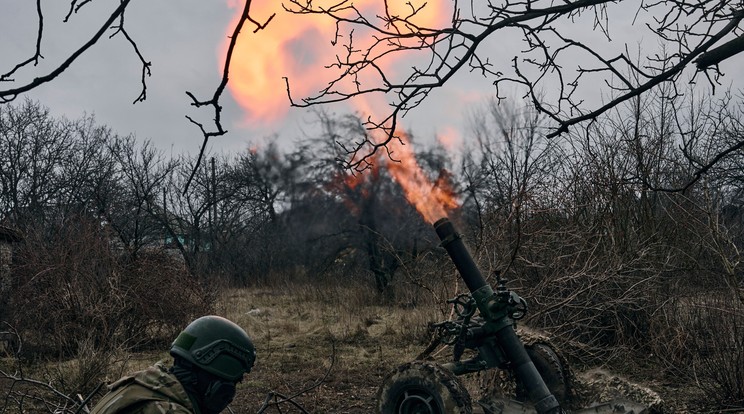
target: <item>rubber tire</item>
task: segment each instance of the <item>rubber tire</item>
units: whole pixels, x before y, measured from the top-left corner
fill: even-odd
[[[542,343],[537,343],[525,346],[526,351],[549,389],[561,405],[567,404],[570,394],[568,374],[567,370],[556,353],[549,345]],[[516,385],[516,399],[521,402],[529,402],[529,393],[521,382],[517,378]]]
[[[472,414],[472,408],[470,395],[459,379],[448,370],[433,362],[421,361],[415,361],[400,366],[394,371],[387,375],[377,393],[378,409],[380,414],[449,414],[453,413],[466,414]]]

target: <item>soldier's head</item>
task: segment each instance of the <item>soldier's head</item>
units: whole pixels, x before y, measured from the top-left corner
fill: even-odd
[[[172,370],[192,398],[196,400],[201,412],[207,414],[218,413],[225,409],[235,396],[236,386],[252,368],[256,358],[255,347],[246,332],[236,324],[220,316],[204,316],[193,321],[182,331],[172,344],[170,352],[174,359],[174,366]]]

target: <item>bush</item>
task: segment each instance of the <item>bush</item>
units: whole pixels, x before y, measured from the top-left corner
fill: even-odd
[[[727,411],[744,408],[744,306],[736,294],[728,290],[712,290],[705,293],[684,297],[680,296],[668,301],[653,318],[649,342],[656,361],[655,365],[669,378],[677,382],[693,382],[706,400],[698,402],[708,411],[715,408]]]
[[[77,221],[58,226],[51,230],[27,233],[24,245],[19,248],[13,272],[16,287],[10,297],[7,318],[20,334],[27,352],[64,357],[76,356],[82,343],[93,349],[140,349],[169,343],[192,318],[207,312],[211,305],[211,297],[200,284],[190,276],[183,265],[162,250],[140,251],[136,256],[114,247],[104,227],[94,220],[82,218]]]
[[[744,408],[744,306],[736,295],[728,292],[717,294],[707,294],[699,298],[688,307],[687,329],[690,334],[689,349],[693,357],[692,369],[698,380],[698,385],[707,397],[706,406],[714,405],[727,410]]]

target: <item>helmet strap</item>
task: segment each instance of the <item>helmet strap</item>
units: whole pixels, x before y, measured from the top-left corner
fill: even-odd
[[[198,379],[192,363],[180,357],[174,357],[174,364],[168,371],[175,376],[186,392],[194,406],[201,406],[198,397],[198,392],[197,387]]]
[[[192,401],[199,407],[199,411],[203,414],[216,414],[222,412],[232,401],[236,392],[236,382],[224,380],[201,369],[183,358],[175,357],[173,366],[170,370],[182,385]]]
[[[226,381],[219,379],[209,382],[204,393],[203,404],[203,413],[220,413],[231,403],[236,393],[236,387],[234,382]]]

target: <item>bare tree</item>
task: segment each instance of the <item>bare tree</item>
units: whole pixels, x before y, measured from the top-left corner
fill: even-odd
[[[102,202],[108,194],[111,198],[99,206],[103,216],[123,247],[135,258],[142,246],[162,244],[162,226],[158,219],[162,210],[161,198],[170,177],[179,163],[175,160],[167,159],[148,141],[138,144],[133,136],[120,137],[116,136],[108,145],[108,151],[115,164],[115,179],[111,186],[98,193]]]
[[[303,157],[297,154],[284,154],[275,143],[271,143],[262,149],[252,150],[239,155],[229,170],[225,184],[231,195],[232,200],[239,203],[248,203],[256,216],[262,216],[266,220],[273,222],[277,220],[279,205],[290,201],[293,189],[299,181],[299,174],[306,161]]]
[[[426,16],[435,5],[422,2],[409,2],[403,7],[386,2],[379,10],[369,11],[349,0],[323,6],[307,0],[291,0],[286,8],[293,13],[324,16],[336,22],[336,36],[332,41],[340,44],[340,51],[328,67],[338,70],[336,77],[316,95],[298,98],[291,95],[291,78],[286,82],[292,105],[301,107],[348,100],[362,95],[383,94],[393,109],[379,117],[367,117],[366,127],[385,130],[387,138],[381,141],[366,140],[350,150],[353,156],[348,165],[361,170],[367,165],[367,156],[397,138],[399,118],[418,106],[435,89],[445,86],[458,73],[469,71],[495,86],[495,93],[500,99],[505,84],[519,84],[526,99],[554,122],[549,137],[567,132],[571,126],[592,120],[623,102],[665,84],[675,85],[704,76],[714,88],[722,74],[716,64],[736,52],[718,53],[716,58],[704,54],[724,39],[740,34],[739,24],[744,14],[744,3],[728,1],[646,1],[630,4],[626,1],[586,0],[569,1],[558,4],[550,1],[498,2],[479,3],[455,1],[449,9],[449,20],[434,24]],[[611,42],[614,28],[620,25],[630,26],[634,23],[651,36],[644,43],[662,44],[662,49],[642,50],[643,56],[639,63],[628,47],[618,51]],[[498,54],[504,49],[493,43],[515,38],[520,35],[514,56],[506,60]],[[411,59],[414,63],[404,72],[389,70],[391,59]],[[604,85],[604,102],[586,101],[588,91],[597,98],[597,85]],[[699,71],[684,75],[685,69],[693,66],[697,59]],[[590,29],[576,34],[574,23]]]
[[[61,178],[59,168],[62,162],[70,156],[74,138],[73,124],[69,121],[55,119],[49,114],[49,110],[34,102],[26,101],[21,106],[0,106],[0,151],[3,155],[0,159],[0,179],[2,186],[0,202],[3,218],[14,221],[18,226],[25,222],[36,221],[43,222],[50,211],[48,207],[57,205],[59,194],[59,183]]]
[[[116,162],[109,149],[109,145],[117,137],[109,128],[97,124],[93,116],[86,116],[80,119],[73,121],[71,126],[74,136],[70,150],[66,156],[59,159],[57,200],[59,216],[71,215],[76,212],[103,219],[105,211],[111,202],[111,195],[117,187],[116,182]]]
[[[347,261],[362,263],[361,269],[370,275],[378,292],[387,294],[397,272],[415,259],[419,253],[432,245],[425,237],[432,231],[406,200],[400,185],[389,171],[396,166],[391,160],[381,159],[365,174],[356,174],[348,170],[338,161],[344,157],[343,147],[347,147],[359,137],[367,134],[361,118],[355,115],[333,116],[320,111],[317,116],[322,131],[317,137],[305,140],[298,151],[304,152],[309,162],[307,180],[311,185],[307,186],[308,190],[321,195],[328,210],[337,211],[341,206],[342,216],[337,213],[326,225],[327,231],[331,231],[337,247],[329,252],[331,261],[344,254]],[[442,149],[421,147],[416,156],[424,168],[423,173],[435,178],[445,167],[450,167],[447,154]]]
[[[21,95],[40,86],[52,81],[68,69],[77,60],[103,39],[107,33],[109,39],[120,36],[130,45],[132,52],[141,63],[141,81],[139,94],[133,103],[144,101],[147,97],[147,80],[150,76],[152,63],[141,52],[134,35],[129,32],[125,23],[125,15],[130,5],[130,0],[113,1],[111,14],[103,18],[97,31],[76,49],[63,59],[49,72],[36,75],[29,81],[15,81],[14,77],[25,72],[33,72],[35,66],[44,58],[43,53],[45,37],[45,13],[42,0],[36,0],[37,34],[34,51],[28,57],[12,64],[12,68],[0,69],[0,82],[11,83],[10,87],[0,89],[0,104],[11,102]],[[231,61],[233,57],[233,51],[246,22],[250,22],[255,27],[254,32],[261,30],[275,17],[270,15],[263,24],[250,16],[251,0],[246,0],[241,14],[236,23],[226,52],[222,78],[211,97],[207,99],[199,99],[193,93],[186,91],[194,107],[207,107],[213,110],[213,129],[187,116],[187,119],[199,128],[203,135],[204,139],[196,165],[199,165],[209,138],[227,134],[221,123],[221,115],[222,107],[219,101],[228,81]],[[80,10],[91,4],[92,0],[70,0],[67,12],[63,17],[64,23],[73,24],[71,21]],[[196,168],[192,173],[196,174]]]
[[[383,94],[393,109],[383,116],[367,118],[365,127],[384,130],[386,138],[381,140],[364,137],[346,150],[347,167],[364,169],[372,159],[370,155],[398,137],[400,117],[418,106],[433,90],[447,85],[455,75],[469,71],[495,86],[495,93],[501,98],[505,84],[518,84],[530,102],[553,121],[552,137],[566,132],[574,125],[591,121],[619,104],[664,84],[676,85],[704,78],[715,88],[723,74],[717,65],[741,51],[742,35],[739,24],[744,15],[744,4],[740,1],[662,1],[646,0],[630,5],[629,1],[577,0],[560,3],[538,0],[477,3],[456,1],[443,11],[434,9],[438,5],[417,1],[402,4],[383,2],[378,10],[363,8],[348,0],[327,5],[305,0],[292,0],[284,5],[286,12],[324,16],[337,24],[336,36],[332,41],[340,50],[327,67],[337,71],[334,79],[316,95],[303,97],[291,96],[291,79],[287,79],[287,91],[292,105],[301,107],[348,100],[365,94]],[[34,77],[32,81],[0,90],[0,99],[6,102],[58,77],[78,58],[101,40],[107,31],[124,38],[141,64],[141,89],[135,102],[145,99],[151,62],[138,49],[134,34],[127,32],[124,17],[131,1],[125,0],[116,3],[98,31],[49,73]],[[234,47],[248,21],[257,32],[267,26],[273,15],[262,23],[250,16],[251,0],[246,0],[233,32],[225,57],[222,79],[211,98],[201,100],[188,91],[192,106],[212,108],[213,129],[190,118],[205,138],[198,162],[209,139],[227,133],[221,123],[221,95],[227,85]],[[45,16],[41,1],[37,0],[37,38],[35,51],[0,74],[0,81],[10,82],[14,75],[30,70],[43,57]],[[643,45],[653,44],[655,48],[639,51],[642,59],[633,58],[631,47],[615,48],[611,42],[615,28],[622,25],[648,34]],[[515,53],[507,59],[493,52],[495,42],[515,38]],[[72,20],[77,12],[91,2],[71,0],[65,21]],[[390,70],[390,61],[403,58],[413,62],[407,71]],[[742,142],[738,141],[718,153],[723,156],[741,148]],[[432,13],[449,17],[443,22],[432,22],[428,15]],[[587,92],[606,100],[587,99]],[[589,29],[577,33],[575,27],[580,24]]]
[[[465,204],[472,216],[480,244],[484,238],[493,237],[488,232],[506,230],[510,235],[509,247],[515,254],[520,242],[522,218],[536,214],[538,210],[557,198],[554,192],[559,191],[561,175],[559,159],[562,155],[559,140],[550,140],[545,137],[546,117],[531,107],[519,109],[510,104],[500,105],[496,99],[491,99],[472,119],[472,134],[475,145],[467,151],[467,156],[463,159],[462,173],[467,182]]]
[[[277,225],[287,197],[288,189],[292,187],[295,180],[296,161],[284,155],[275,145],[271,144],[264,148],[249,150],[234,157],[210,157],[210,167],[207,171],[206,187],[208,194],[207,224],[204,229],[205,236],[209,241],[209,249],[206,253],[209,274],[220,276],[227,281],[245,284],[266,280],[270,271],[263,265],[273,262],[277,267],[286,266],[290,267],[292,263],[276,263],[271,260],[264,260],[266,256],[280,257],[286,241],[276,234]],[[198,173],[194,182],[198,186],[202,186],[203,178]]]

